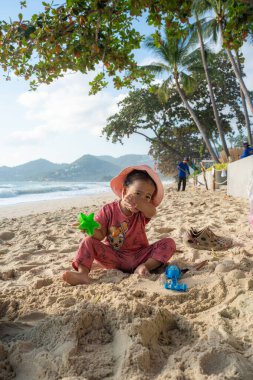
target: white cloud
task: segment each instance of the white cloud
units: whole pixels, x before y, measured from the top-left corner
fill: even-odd
[[[139,61],[139,66],[146,66],[151,64],[155,62],[159,62],[160,61],[157,57],[153,57],[149,54],[151,53],[147,53],[148,56],[143,58],[141,61],[140,63]]]
[[[49,86],[43,85],[35,92],[26,92],[19,96],[18,101],[27,110],[25,115],[29,125],[29,129],[25,129],[13,132],[9,137],[10,142],[21,144],[35,142],[40,142],[47,139],[52,135],[60,134],[64,131],[65,134],[73,134],[77,131],[84,130],[87,134],[99,136],[106,123],[106,118],[118,110],[117,103],[124,98],[125,94],[120,94],[115,96],[107,90],[102,91],[95,95],[88,95],[90,87],[88,83],[91,79],[91,75],[85,76],[76,72],[76,74],[68,74],[59,79]]]
[[[12,143],[17,144],[23,143],[27,144],[31,144],[38,143],[45,137],[45,133],[44,126],[38,126],[32,130],[27,130],[23,131],[19,130],[12,133],[11,134],[9,137],[11,139]]]

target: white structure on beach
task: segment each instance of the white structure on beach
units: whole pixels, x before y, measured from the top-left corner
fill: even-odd
[[[227,194],[236,197],[249,198],[249,188],[251,183],[253,179],[253,155],[248,157],[244,158],[228,164],[227,177]]]

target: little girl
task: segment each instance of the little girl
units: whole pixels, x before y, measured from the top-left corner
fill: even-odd
[[[149,245],[145,231],[145,226],[156,213],[156,207],[161,203],[164,193],[163,186],[157,174],[147,165],[126,167],[120,174],[112,179],[110,184],[113,191],[121,199],[105,205],[94,219],[100,224],[100,228],[96,229],[92,237],[85,237],[81,243],[73,262],[72,265],[76,272],[68,271],[63,274],[63,280],[72,285],[85,284],[90,283],[89,273],[94,259],[108,269],[118,269],[127,272],[134,272],[142,276],[144,276],[152,270],[157,268],[168,261],[176,250],[175,242],[170,238],[164,238],[150,245]]]

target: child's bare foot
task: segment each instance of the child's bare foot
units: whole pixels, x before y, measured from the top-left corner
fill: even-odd
[[[63,280],[71,285],[88,284],[92,281],[91,280],[88,275],[89,274],[83,273],[68,271],[66,271],[62,276],[62,278]]]
[[[150,273],[146,267],[145,264],[141,264],[135,269],[134,273],[139,274],[139,275],[144,277],[145,276],[149,275]]]

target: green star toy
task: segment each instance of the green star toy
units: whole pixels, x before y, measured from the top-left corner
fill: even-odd
[[[81,230],[85,230],[89,236],[92,236],[94,234],[94,230],[97,228],[100,228],[100,224],[95,221],[94,218],[94,213],[89,214],[88,216],[82,213],[81,212],[78,216],[78,220],[80,224],[79,224],[78,228]]]

